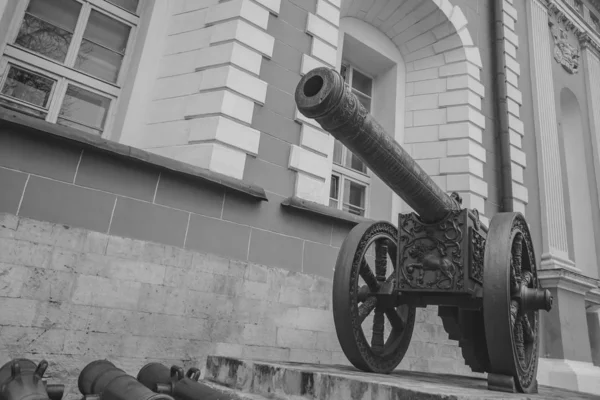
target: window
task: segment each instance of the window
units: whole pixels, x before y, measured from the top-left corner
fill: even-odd
[[[13,28],[13,40],[9,42],[0,62],[0,104],[59,124],[70,126],[101,136],[109,123],[111,111],[119,95],[128,52],[139,18],[136,14],[140,0],[31,0],[23,4],[22,15]]]
[[[361,216],[365,216],[366,212],[366,200],[367,186],[343,175],[334,173],[331,178],[330,195],[330,206],[336,208],[341,209],[350,213]]]
[[[593,25],[596,30],[596,31],[600,33],[600,21],[596,15],[590,14],[590,15]]]
[[[370,180],[366,166],[363,162],[340,142],[336,140],[334,144],[333,165],[333,174],[331,178],[330,195],[330,206],[364,217],[366,213],[366,201],[368,188]],[[357,97],[363,106],[369,111],[371,111],[373,79],[350,65],[343,64],[341,72],[346,84]]]

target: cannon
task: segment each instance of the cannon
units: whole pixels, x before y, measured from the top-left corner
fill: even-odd
[[[200,377],[200,370],[196,368],[190,368],[185,376],[183,368],[175,365],[169,368],[159,363],[149,363],[142,368],[138,374],[137,379],[148,388],[157,393],[162,393],[171,395],[177,400],[239,400],[239,396],[222,392],[198,381]]]
[[[0,368],[0,400],[61,400],[64,392],[64,385],[60,384],[49,384],[42,378],[48,366],[48,361],[42,360],[37,366],[33,361],[26,359],[15,359],[10,361]]]
[[[488,389],[509,392],[537,393],[539,311],[552,308],[552,295],[542,288],[537,275],[536,259],[528,226],[522,214],[513,212],[497,213],[487,228],[481,221],[478,211],[464,208],[458,193],[446,194],[364,108],[337,71],[318,67],[304,75],[296,87],[295,100],[299,111],[306,117],[315,121],[363,161],[369,169],[412,208],[413,212],[399,214],[397,227],[386,221],[363,222],[353,228],[343,242],[336,261],[333,286],[333,315],[338,340],[348,360],[357,368],[365,372],[390,373],[398,367],[408,348],[415,324],[416,308],[435,304],[449,338],[459,342],[465,362],[473,371],[487,373]]]
[[[81,371],[78,381],[78,387],[80,391],[84,396],[84,400],[174,400],[172,397],[165,394],[156,394],[134,378],[107,360],[98,360],[90,363]]]

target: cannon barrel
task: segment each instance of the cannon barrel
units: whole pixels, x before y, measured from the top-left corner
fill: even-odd
[[[15,359],[10,361],[0,368],[0,399],[5,400],[61,400],[64,390],[64,385],[57,384],[49,385],[43,380],[43,376],[48,366],[48,361],[42,360],[37,366],[33,361],[26,359]]]
[[[181,367],[173,366],[170,369],[159,363],[149,363],[142,368],[138,374],[137,379],[148,388],[155,392],[168,394],[172,396],[177,400],[239,400],[238,396],[232,394],[228,394],[213,388],[198,381],[201,372],[196,368],[191,368],[185,376]]]
[[[366,110],[344,82],[340,74],[332,69],[321,67],[308,72],[300,81],[296,89],[295,98],[299,111],[307,118],[315,119],[325,131],[331,134],[357,156],[387,185],[398,195],[426,222],[435,222],[441,220],[451,211],[460,209],[460,205],[443,191],[415,161],[383,128]]]
[[[86,400],[173,400],[173,398],[164,394],[156,394],[134,378],[108,361],[104,360],[99,360],[89,363],[81,372],[78,381],[78,386],[80,391]]]

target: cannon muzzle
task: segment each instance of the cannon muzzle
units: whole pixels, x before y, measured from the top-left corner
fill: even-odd
[[[152,391],[139,382],[134,378],[108,361],[104,360],[98,360],[87,365],[80,374],[78,381],[78,386],[80,391],[86,400],[173,400],[173,398],[165,394],[157,394]]]
[[[0,370],[0,399],[13,400],[61,400],[64,390],[64,385],[48,385],[43,380],[43,376],[48,366],[48,361],[42,360],[37,366],[33,361],[26,359],[14,359],[3,366]]]
[[[307,118],[315,119],[323,129],[332,135],[363,161],[380,179],[398,195],[426,222],[435,222],[441,220],[452,210],[460,210],[460,205],[443,191],[394,139],[383,128],[366,110],[344,82],[342,76],[334,70],[321,67],[311,71],[302,78],[296,88],[295,98],[299,111]]]
[[[171,395],[177,400],[239,400],[238,396],[231,394],[227,394],[202,383],[198,381],[201,372],[196,368],[190,368],[184,377],[183,367],[173,366],[170,369],[159,363],[149,363],[140,370],[137,377],[138,381],[148,388],[158,393],[163,393]]]

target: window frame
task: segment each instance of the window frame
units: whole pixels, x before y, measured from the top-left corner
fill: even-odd
[[[339,181],[337,205],[336,209],[348,212],[344,210],[343,197],[343,190],[346,180],[352,181],[365,187],[365,200],[364,217],[368,218],[370,212],[371,172],[365,164],[366,171],[364,172],[351,168],[345,166],[348,155],[352,153],[342,143],[342,152],[341,163],[332,162],[332,172],[331,176],[337,176]],[[352,75],[354,70],[371,79],[372,83],[371,94],[370,96],[359,91],[362,94],[370,99],[371,103],[371,110],[373,107],[373,97],[375,78],[371,75],[354,66],[350,62],[343,60],[341,65],[350,71],[350,82],[352,82]],[[351,88],[351,83],[345,82],[352,90],[359,90]],[[335,199],[329,197],[330,203]]]
[[[0,90],[3,86],[11,64],[24,69],[57,81],[52,93],[45,121],[56,123],[63,103],[68,86],[70,84],[110,99],[110,103],[101,137],[108,138],[115,119],[118,104],[125,79],[132,62],[134,48],[138,38],[139,28],[141,20],[139,14],[143,4],[140,0],[135,14],[105,0],[72,0],[81,4],[81,8],[66,57],[64,62],[60,62],[18,45],[15,42],[30,1],[24,1],[19,3],[13,19],[7,36],[8,40],[0,59]],[[80,49],[84,33],[89,21],[90,14],[94,10],[130,27],[130,29],[125,51],[116,81],[110,82],[74,68],[77,55]],[[3,98],[20,105],[24,105],[39,112],[39,108],[0,93]]]
[[[358,215],[344,209],[344,205],[343,194],[344,188],[346,181],[350,181],[358,184],[364,187],[365,191],[364,194],[365,198],[364,205],[364,214],[362,217],[368,218],[370,202],[369,193],[370,195],[370,188],[369,183],[365,183],[363,180],[353,179],[355,178],[335,171],[332,171],[331,177],[337,177],[339,182],[338,187],[337,194],[338,198],[336,199],[329,196],[329,206],[349,213],[353,215]],[[337,206],[332,206],[330,201],[337,201]]]

